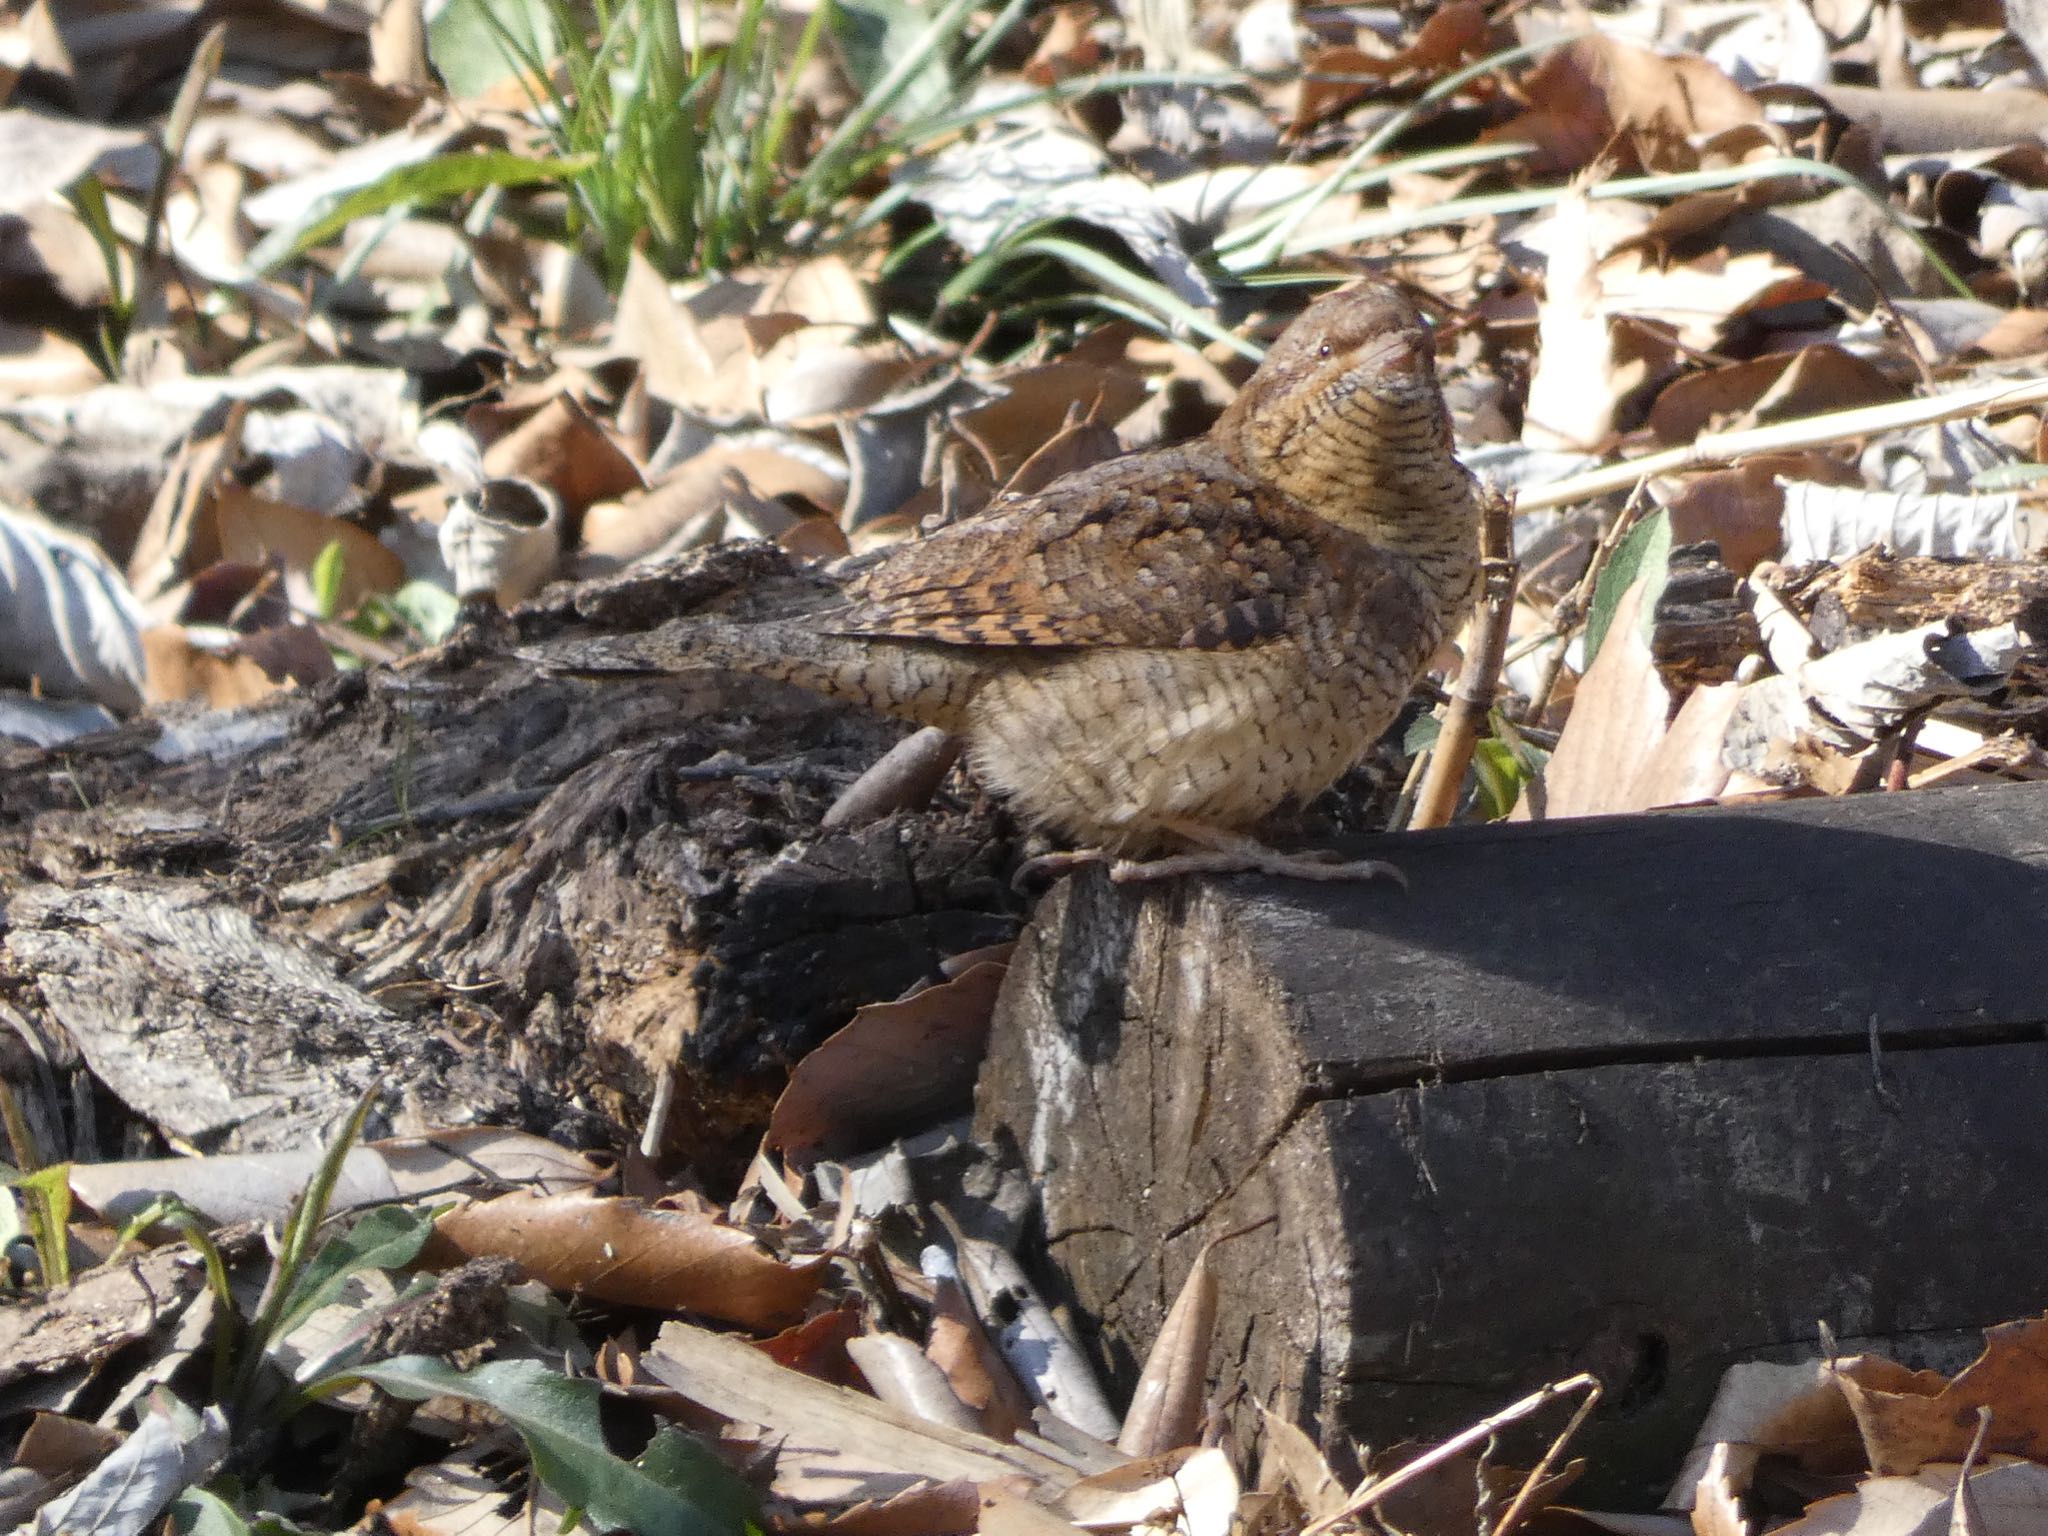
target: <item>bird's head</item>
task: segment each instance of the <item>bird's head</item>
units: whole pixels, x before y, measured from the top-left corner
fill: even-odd
[[[1212,436],[1256,475],[1317,502],[1316,483],[1332,477],[1352,478],[1416,452],[1449,451],[1449,425],[1435,373],[1433,337],[1415,307],[1393,288],[1366,283],[1320,298],[1283,332],[1212,431]]]

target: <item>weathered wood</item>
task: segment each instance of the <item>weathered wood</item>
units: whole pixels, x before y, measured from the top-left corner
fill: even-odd
[[[1014,1145],[1041,1186],[1053,1261],[1098,1329],[1104,1357],[1128,1379],[1201,1243],[1268,1215],[1275,1226],[1215,1251],[1229,1331],[1212,1361],[1218,1384],[1370,1444],[1445,1433],[1549,1378],[1593,1368],[1613,1394],[1592,1441],[1606,1468],[1669,1475],[1725,1363],[1780,1351],[1811,1356],[1822,1320],[1844,1338],[1910,1339],[2038,1310],[2047,1299],[2033,1255],[2047,1238],[2048,1043],[2048,786],[2015,786],[1442,832],[1364,845],[1404,867],[1412,890],[1231,879],[1146,892],[1071,880],[1040,905],[1012,963],[979,1096],[982,1129]]]
[[[1876,546],[1840,563],[1819,568],[1813,577],[1790,590],[1810,616],[1810,624],[1821,643],[1830,650],[1884,632],[1912,628],[1925,623],[1954,619],[1970,630],[2011,622],[2034,634],[2048,626],[2048,567],[2033,559],[1965,559],[1899,555]]]
[[[1707,541],[1672,549],[1666,581],[1659,595],[1649,638],[1655,664],[1677,700],[1696,687],[1732,680],[1742,660],[1763,650],[1754,615],[1739,593],[1740,578],[1723,563],[1719,545]]]
[[[423,1115],[463,1119],[518,1107],[521,1122],[584,1140],[637,1136],[663,1074],[678,1078],[668,1148],[714,1177],[737,1172],[791,1061],[865,1005],[930,977],[946,956],[1010,938],[1020,903],[1006,885],[1014,855],[1001,831],[957,797],[867,826],[820,829],[832,799],[902,734],[902,726],[786,688],[728,674],[597,683],[545,676],[510,651],[580,626],[642,627],[699,607],[749,615],[799,610],[821,591],[771,547],[751,545],[553,593],[514,616],[515,633],[470,633],[438,651],[223,717],[173,711],[55,752],[0,745],[0,1000],[53,1037],[68,1027],[96,1072],[165,1133],[214,1147],[313,1135],[336,1098],[375,1078],[407,1086]],[[166,958],[150,950],[225,925],[235,941]],[[488,1087],[459,1075],[468,1057],[517,1074]]]

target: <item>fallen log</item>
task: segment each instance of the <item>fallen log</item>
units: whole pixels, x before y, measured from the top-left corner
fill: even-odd
[[[434,651],[229,713],[172,708],[56,750],[0,744],[0,1023],[19,1016],[57,1072],[92,1073],[167,1142],[208,1151],[305,1144],[332,1127],[371,1081],[393,1085],[405,1128],[493,1119],[583,1142],[630,1142],[656,1117],[653,1150],[692,1165],[710,1182],[737,1180],[788,1066],[861,1007],[931,977],[947,957],[1009,938],[1016,922],[1007,837],[963,795],[866,825],[822,827],[825,809],[905,728],[796,690],[724,673],[597,683],[544,675],[511,651],[590,625],[638,629],[691,609],[775,615],[818,602],[827,590],[769,545],[732,547],[551,593],[512,616],[517,632],[473,631]],[[86,1132],[48,1153],[102,1158],[121,1138]]]
[[[1332,1448],[1440,1437],[1543,1382],[1586,1368],[1603,1379],[1609,1399],[1580,1448],[1640,1498],[1676,1465],[1725,1365],[1741,1359],[1814,1357],[1824,1323],[1846,1353],[1868,1339],[1915,1363],[1958,1365],[1937,1347],[2048,1304],[2036,1256],[2048,1233],[2048,1043],[2048,786],[2022,785],[1443,831],[1360,846],[1402,865],[1412,889],[1231,879],[1119,890],[1096,875],[1066,881],[1039,906],[1011,963],[978,1096],[980,1130],[1014,1149],[1040,1184],[1051,1260],[1126,1387],[1196,1253],[1207,1240],[1270,1218],[1269,1228],[1214,1250],[1224,1324],[1210,1361],[1213,1386],[1242,1390],[1240,1429],[1256,1433],[1254,1402],[1298,1418]]]

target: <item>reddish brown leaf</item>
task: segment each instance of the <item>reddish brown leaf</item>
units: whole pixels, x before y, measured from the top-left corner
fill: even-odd
[[[1988,1328],[1984,1353],[1950,1382],[1929,1371],[1909,1372],[1880,1357],[1854,1357],[1835,1364],[1834,1373],[1856,1417],[1873,1470],[1886,1474],[1911,1474],[1930,1461],[1961,1461],[1979,1431],[1979,1407],[1991,1409],[1991,1422],[1982,1446],[1983,1453],[2007,1453],[2039,1460],[2048,1454],[2048,1315]]]
[[[775,1328],[794,1322],[825,1276],[824,1260],[791,1266],[774,1257],[749,1234],[702,1213],[651,1209],[634,1200],[581,1195],[539,1196],[519,1193],[460,1207],[440,1219],[435,1236],[436,1263],[498,1254],[516,1260],[529,1274],[552,1287],[605,1301],[702,1315],[754,1328]]]
[[[957,977],[896,1002],[870,1005],[799,1063],[772,1114],[766,1141],[794,1159],[808,1159],[875,1145],[902,1131],[931,1124],[971,1102],[974,1079],[986,1042],[989,1020],[1006,966],[984,961]]]
[[[1762,119],[1761,106],[1716,66],[1694,55],[1665,56],[1603,35],[1586,38],[1549,53],[1519,85],[1528,110],[1485,135],[1490,140],[1532,142],[1538,147],[1532,170],[1541,176],[1579,170],[1602,156],[1620,153],[1635,162],[1622,168],[1661,171],[1695,170],[1700,162],[1692,140]]]

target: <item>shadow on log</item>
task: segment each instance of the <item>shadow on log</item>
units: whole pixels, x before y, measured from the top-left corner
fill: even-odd
[[[1233,879],[1142,893],[1071,880],[1040,905],[1011,966],[979,1095],[981,1129],[1014,1146],[1040,1184],[1052,1257],[1126,1385],[1201,1244],[1269,1216],[1276,1224],[1215,1251],[1226,1331],[1211,1362],[1216,1384],[1301,1418],[1331,1444],[1441,1437],[1545,1381],[1588,1368],[1610,1396],[1581,1449],[1640,1498],[1676,1467],[1724,1366],[1740,1359],[1815,1357],[1822,1322],[1850,1349],[1880,1339],[1906,1359],[1937,1359],[1949,1339],[1975,1353],[1977,1326],[2040,1311],[2048,1299],[2034,1256],[2048,1237],[2048,1115],[2048,786],[2016,786],[1440,832],[1360,846],[1402,865],[1413,891]]]

